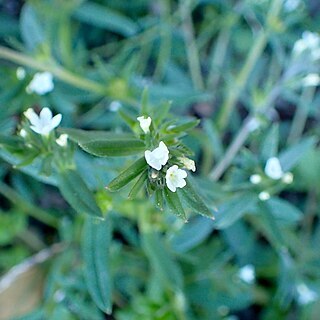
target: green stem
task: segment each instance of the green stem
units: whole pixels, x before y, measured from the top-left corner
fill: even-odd
[[[302,93],[300,101],[297,106],[297,108],[292,122],[291,129],[289,135],[287,145],[291,145],[298,141],[300,138],[303,132],[308,117],[309,111],[309,107],[314,98],[316,87],[306,87]]]
[[[46,71],[51,72],[54,76],[63,81],[76,87],[93,92],[100,95],[106,95],[106,86],[102,85],[91,80],[86,79],[79,76],[64,69],[60,66],[51,63],[45,62],[40,62],[31,57],[8,48],[0,46],[0,58],[10,61],[14,63],[42,71]]]
[[[181,17],[182,21],[182,26],[184,34],[185,42],[187,53],[188,62],[192,80],[195,87],[199,90],[204,90],[204,83],[201,72],[201,68],[199,55],[195,39],[194,29],[191,14],[190,2],[185,0],[180,2]]]
[[[227,126],[232,113],[239,98],[242,92],[246,86],[248,79],[253,69],[264,50],[267,43],[268,38],[270,30],[270,25],[272,20],[276,19],[279,14],[281,7],[281,0],[273,0],[269,11],[267,17],[267,24],[266,28],[261,30],[255,39],[254,43],[244,64],[236,80],[234,85],[230,86],[227,93],[227,98],[221,109],[220,113],[218,117],[218,124],[219,128],[223,130]]]
[[[34,205],[25,199],[14,190],[4,183],[0,182],[0,194],[1,194],[10,201],[17,206],[25,213],[42,222],[55,228],[59,227],[58,226],[58,219],[53,216],[45,211]]]

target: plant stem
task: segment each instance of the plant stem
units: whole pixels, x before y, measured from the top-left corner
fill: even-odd
[[[222,131],[227,126],[231,115],[238,100],[242,92],[246,86],[248,79],[253,69],[261,55],[266,45],[269,34],[270,28],[270,22],[275,19],[276,19],[279,14],[281,7],[281,0],[273,0],[269,11],[267,17],[267,24],[266,28],[261,30],[255,39],[254,43],[244,64],[236,80],[234,85],[230,86],[227,92],[227,97],[225,102],[221,108],[220,114],[218,116],[218,126]]]
[[[56,77],[61,80],[78,88],[86,90],[101,95],[106,95],[106,86],[100,84],[91,80],[85,79],[80,76],[70,72],[64,69],[60,66],[51,63],[45,62],[40,62],[31,57],[8,48],[0,46],[0,58],[17,64],[36,69],[42,71],[47,71],[52,73]]]
[[[201,72],[201,68],[199,55],[195,39],[195,35],[194,30],[191,13],[190,2],[186,0],[180,2],[180,8],[182,24],[183,32],[184,32],[185,44],[187,52],[187,56],[189,68],[194,87],[199,90],[204,90],[204,83]]]
[[[58,226],[58,219],[53,216],[45,211],[34,205],[28,201],[26,200],[13,189],[4,183],[0,182],[0,194],[1,194],[10,201],[17,206],[25,213],[42,222],[55,228],[59,227]]]
[[[308,117],[309,111],[309,107],[314,97],[316,89],[316,87],[307,87],[303,91],[294,116],[291,127],[287,143],[288,145],[292,145],[293,144],[299,140],[302,134]]]

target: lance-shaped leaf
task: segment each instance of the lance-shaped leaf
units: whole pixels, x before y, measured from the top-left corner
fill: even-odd
[[[81,143],[83,144],[91,141],[102,140],[118,140],[135,139],[135,135],[128,133],[117,133],[106,131],[89,130],[85,130],[70,128],[58,128],[58,132],[61,133],[67,134],[70,140],[80,144]]]
[[[58,178],[58,182],[59,188],[63,196],[71,206],[74,209],[79,213],[85,213],[94,216],[102,217],[102,213],[96,203],[93,195],[77,171],[69,169],[63,171],[59,173]]]
[[[82,252],[84,263],[84,273],[87,286],[90,294],[93,300],[100,309],[108,314],[110,314],[112,310],[112,302],[111,298],[112,288],[112,281],[110,273],[110,258],[109,251],[111,240],[111,230],[110,219],[102,220],[91,217],[87,217],[84,225],[82,241]]]
[[[164,242],[160,235],[155,232],[150,230],[149,232],[143,232],[142,237],[142,244],[144,251],[148,257],[150,261],[152,268],[158,277],[159,277],[160,281],[169,287],[173,287],[177,290],[182,290],[183,286],[183,279],[181,270],[174,258],[168,247]]]
[[[87,152],[96,156],[104,157],[108,157],[125,156],[134,155],[142,152],[145,150],[145,146],[144,142],[138,139],[133,138],[129,139],[107,139],[91,141],[79,144],[81,148]]]
[[[169,133],[180,133],[186,131],[188,131],[196,127],[200,122],[200,120],[196,119],[184,123],[172,126],[168,130]]]
[[[113,180],[112,180],[106,188],[111,191],[116,191],[120,189],[126,185],[135,178],[146,169],[147,164],[144,157],[139,159],[135,162],[129,167],[122,172]]]
[[[201,197],[194,188],[193,188],[189,179],[187,179],[187,183],[185,187],[178,190],[178,192],[182,201],[196,213],[202,215],[211,219],[215,219],[212,212],[206,205]]]
[[[165,188],[164,191],[165,198],[169,208],[174,214],[181,218],[186,222],[187,222],[187,220],[185,212],[182,206],[181,202],[179,198],[178,193],[174,192],[172,192],[167,188]]]
[[[135,198],[144,185],[148,177],[148,174],[147,169],[145,169],[137,180],[132,188],[129,193],[128,198],[131,199]]]

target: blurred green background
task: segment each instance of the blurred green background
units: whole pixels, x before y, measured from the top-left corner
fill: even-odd
[[[0,306],[0,319],[117,319],[121,320],[186,319],[195,320],[318,319],[320,310],[320,206],[319,96],[320,46],[320,2],[316,0],[137,0],[133,1],[119,0],[0,0]],[[19,135],[23,112],[31,107],[37,110],[47,107],[63,116],[61,127],[128,132],[124,117],[138,117],[142,91],[148,87],[149,103],[155,111],[171,100],[173,119],[200,118],[200,125],[184,138],[184,143],[194,151],[197,168],[193,181],[209,207],[217,209],[215,222],[190,212],[188,224],[168,212],[159,212],[143,194],[135,200],[127,200],[125,192],[109,194],[104,188],[133,159],[92,157],[75,147],[75,161],[79,173],[90,189],[99,207],[108,216],[107,223],[92,231],[86,224],[86,218],[73,210],[59,193],[56,173],[44,174],[45,159],[28,154],[28,147],[21,161],[9,147],[11,137]],[[53,78],[53,87],[44,93],[29,90],[36,73],[49,72]],[[273,157],[279,158],[284,173],[290,173],[289,179],[272,179],[266,169],[266,162]],[[113,307],[109,315],[103,312],[106,300],[112,301]],[[113,284],[111,297],[104,294],[104,285]],[[98,264],[108,251],[108,265]],[[89,235],[96,232],[102,236],[92,240]]]

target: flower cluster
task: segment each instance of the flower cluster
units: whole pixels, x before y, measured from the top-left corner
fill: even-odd
[[[280,160],[276,157],[272,157],[267,160],[264,170],[265,175],[270,179],[275,180],[277,181],[281,179],[281,181],[285,184],[291,184],[293,181],[293,174],[290,172],[284,172],[281,165]],[[261,184],[262,180],[263,182],[263,177],[259,174],[252,174],[249,179],[252,184],[256,185]],[[261,191],[258,196],[261,201],[265,201],[269,199],[270,199],[270,193],[267,191]]]
[[[307,53],[305,52],[310,53],[311,56],[313,60],[318,60],[320,57],[320,37],[318,34],[308,31],[304,31],[302,35],[301,39],[297,40],[294,45],[293,52],[295,56],[299,56],[302,54]]]
[[[146,150],[144,155],[147,163],[150,167],[158,171],[162,170],[167,164],[169,159],[169,150],[164,142],[160,140],[158,147],[153,150]],[[187,177],[187,172],[184,170],[179,168],[177,164],[175,164],[165,169],[165,178],[166,184],[170,191],[175,192],[177,188],[183,188],[186,184],[185,178]],[[150,132],[150,126],[153,120],[149,117],[142,116],[137,118],[144,133],[147,134]],[[183,168],[194,171],[196,170],[194,161],[185,157],[179,157],[178,160],[183,166]]]

